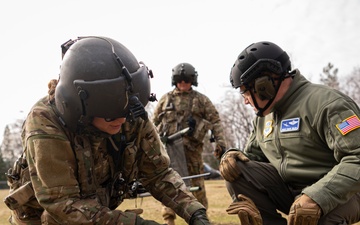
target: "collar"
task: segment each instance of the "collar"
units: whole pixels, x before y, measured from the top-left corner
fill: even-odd
[[[294,102],[296,97],[298,97],[298,95],[300,95],[299,91],[301,92],[299,89],[303,88],[306,85],[310,83],[300,72],[297,68],[295,71],[295,74],[292,79],[293,79],[293,81],[291,85],[287,91],[284,95],[274,106],[272,112],[277,111],[284,111],[281,109],[285,109],[287,108]]]
[[[83,134],[87,136],[92,136],[102,138],[107,138],[111,136],[111,135],[105,132],[101,131],[92,125],[90,125],[86,126],[82,131],[81,134]]]
[[[189,94],[193,92],[193,89],[191,88],[187,91],[181,91],[176,87],[173,91],[173,93],[178,95],[185,94]]]

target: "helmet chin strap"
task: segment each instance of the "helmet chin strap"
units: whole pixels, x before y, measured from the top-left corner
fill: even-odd
[[[269,100],[267,104],[262,108],[259,107],[255,98],[254,94],[251,92],[250,91],[251,95],[251,96],[253,100],[255,108],[259,111],[255,114],[258,116],[263,117],[264,115],[263,116],[264,111],[266,111],[272,103],[274,101],[275,97]],[[277,94],[277,91],[276,92]]]
[[[259,111],[257,111],[256,115],[262,117],[264,117],[264,111],[268,109],[273,101],[274,101],[275,98],[270,99],[266,105],[262,108],[259,108],[259,107],[256,101],[252,95],[254,94],[251,94],[252,99],[253,97],[255,108]]]

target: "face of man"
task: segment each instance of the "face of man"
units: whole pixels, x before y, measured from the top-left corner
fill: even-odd
[[[177,83],[176,85],[178,89],[182,92],[189,91],[191,88],[191,84],[192,86],[191,82],[187,82],[187,81],[182,80],[178,82]]]
[[[120,130],[123,123],[125,123],[126,119],[127,118],[118,118],[112,119],[95,117],[92,122],[93,126],[100,130],[104,132],[112,135],[117,134]]]
[[[264,116],[268,115],[272,110],[274,106],[284,95],[290,86],[292,82],[291,76],[287,76],[286,78],[281,81],[278,79],[278,75],[270,73],[264,73],[263,76],[270,76],[274,79],[273,82],[274,87],[277,87],[275,94],[271,100],[269,99],[261,99],[254,89],[255,81],[245,86],[245,85],[240,86],[240,92],[243,98],[244,98],[244,103],[247,104],[245,105],[250,104],[257,115]],[[270,105],[267,104],[271,101],[272,101]],[[263,110],[260,114],[257,113]],[[280,84],[278,83],[281,82]]]
[[[243,85],[241,86],[240,87],[240,92],[244,100],[245,105],[251,105],[255,113],[258,113],[261,108],[265,107],[269,100],[261,100],[255,92],[254,94],[254,89],[252,88],[247,88]],[[254,102],[255,100],[257,104],[257,108]]]

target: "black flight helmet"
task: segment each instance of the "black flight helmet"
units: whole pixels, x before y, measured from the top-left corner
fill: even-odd
[[[60,70],[59,82],[55,91],[55,106],[63,123],[71,130],[76,131],[81,127],[89,125],[94,117],[107,118],[116,118],[127,117],[132,113],[131,106],[135,104],[140,105],[143,107],[147,105],[150,95],[150,78],[152,75],[146,66],[138,62],[133,54],[123,45],[117,41],[106,37],[89,36],[87,37],[80,37],[66,46],[66,53],[63,51],[63,59]]]
[[[198,85],[197,78],[198,75],[196,70],[195,69],[191,64],[187,63],[181,63],[177,65],[172,69],[172,85],[176,86],[177,83],[182,81],[183,80],[186,82],[190,83],[195,86],[197,86]]]

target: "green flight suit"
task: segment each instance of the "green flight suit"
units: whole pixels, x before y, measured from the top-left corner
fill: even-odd
[[[349,97],[338,91],[326,86],[310,83],[297,69],[294,78],[292,83],[285,95],[275,104],[270,114],[263,117],[255,117],[254,122],[254,127],[244,151],[252,160],[269,162],[277,171],[284,183],[294,190],[298,189],[316,202],[321,208],[324,216],[336,208],[346,203],[351,199],[359,195],[360,185],[360,110],[358,105]],[[256,199],[257,193],[253,190],[258,206],[262,210],[261,199]],[[253,178],[252,183],[261,186],[258,179]],[[240,190],[234,185],[235,194],[245,192]],[[284,191],[276,195],[286,195]],[[354,211],[353,216],[359,215]],[[245,174],[251,175],[251,171]],[[293,202],[288,202],[289,206]]]

